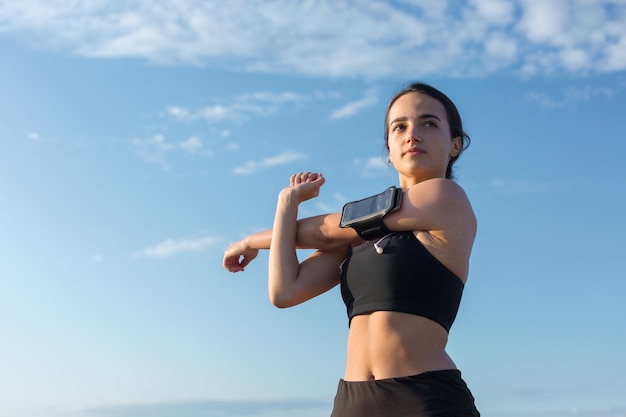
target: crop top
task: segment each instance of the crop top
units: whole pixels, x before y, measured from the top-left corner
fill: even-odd
[[[370,241],[352,249],[341,267],[341,294],[347,309],[349,321],[355,316],[378,311],[391,311],[408,313],[428,318],[438,323],[448,332],[456,317],[464,287],[463,282],[429,252],[411,231],[390,233],[378,241]]]

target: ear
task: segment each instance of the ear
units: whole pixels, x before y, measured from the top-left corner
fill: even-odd
[[[461,152],[462,148],[462,138],[459,136],[452,138],[452,148],[450,153],[450,157],[458,157]]]
[[[385,146],[386,154],[386,161],[389,166],[390,163],[393,167],[393,161],[391,159],[391,155],[390,150],[388,145]]]

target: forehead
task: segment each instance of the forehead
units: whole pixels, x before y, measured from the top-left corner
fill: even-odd
[[[447,114],[443,104],[439,101],[425,94],[414,92],[410,92],[399,97],[390,107],[387,120],[389,122],[397,118],[414,117],[418,117],[425,114],[429,114],[437,116],[442,120],[447,120]]]

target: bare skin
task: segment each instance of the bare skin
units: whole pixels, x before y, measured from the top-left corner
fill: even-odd
[[[464,282],[467,278],[471,251],[476,232],[476,220],[468,199],[461,187],[445,177],[445,171],[450,157],[460,153],[460,139],[451,137],[443,104],[430,97],[416,92],[402,95],[393,105],[388,114],[389,135],[388,140],[390,158],[399,175],[399,184],[404,191],[401,208],[385,217],[385,225],[392,231],[411,231],[438,260]],[[353,229],[339,229],[339,213],[297,221],[298,204],[318,195],[325,180],[321,174],[305,172],[292,175],[289,184],[279,195],[273,229],[253,235],[230,246],[224,255],[224,267],[233,272],[241,271],[256,255],[259,249],[269,248],[268,287],[270,299],[274,305],[283,308],[299,304],[328,290],[340,282],[339,266],[348,254],[350,247],[362,243]],[[455,369],[455,364],[446,352],[447,333],[439,324],[424,317],[396,312],[379,311],[353,318],[348,336],[347,361],[344,379],[350,381],[390,378],[446,369]],[[317,248],[316,252],[302,262],[297,261],[296,247]]]

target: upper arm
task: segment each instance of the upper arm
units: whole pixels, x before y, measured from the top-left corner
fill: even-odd
[[[348,247],[344,247],[326,251],[316,251],[307,258],[300,264],[297,277],[293,285],[290,290],[290,293],[282,303],[273,303],[280,307],[290,307],[306,301],[329,290],[338,284],[341,278],[339,267],[348,254]]]
[[[463,228],[475,229],[476,223],[474,214],[466,194],[459,185],[448,179],[438,178],[419,183],[404,191],[401,206],[398,210],[388,214],[384,220],[386,226],[393,231],[426,231],[447,230]]]

